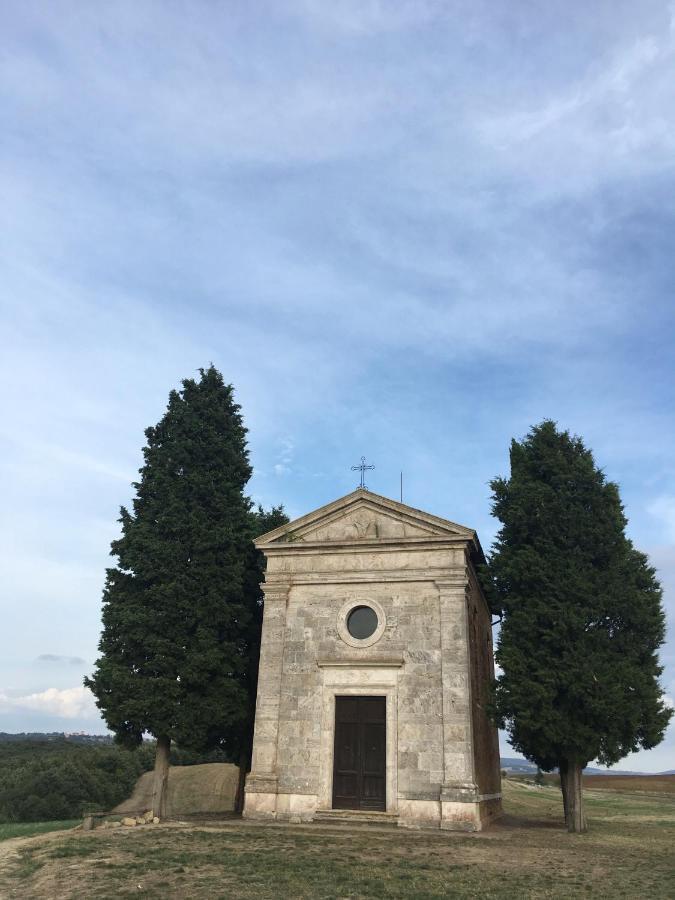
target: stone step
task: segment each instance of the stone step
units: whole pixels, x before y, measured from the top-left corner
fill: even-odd
[[[340,809],[332,809],[330,810],[320,810],[316,811],[313,818],[313,822],[354,826],[355,825],[375,825],[395,828],[398,824],[398,814],[376,811]]]

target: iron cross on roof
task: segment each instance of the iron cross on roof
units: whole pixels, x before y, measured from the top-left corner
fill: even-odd
[[[367,465],[365,456],[362,456],[360,465],[351,467],[351,471],[360,471],[360,483],[359,487],[362,489],[367,490],[367,487],[364,482],[365,470],[372,470],[376,467],[373,465]]]

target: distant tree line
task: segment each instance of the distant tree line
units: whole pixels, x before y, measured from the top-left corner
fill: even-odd
[[[114,737],[110,735],[57,732],[30,732],[12,733],[0,732],[0,743],[13,742],[42,742],[65,741],[84,744],[109,744],[113,743]]]
[[[35,740],[0,741],[0,822],[20,822],[47,821],[79,818],[88,811],[109,810],[130,795],[139,776],[153,767],[155,742],[145,742],[133,752],[110,742],[95,744],[63,739]],[[188,765],[209,762],[228,762],[225,754],[218,750],[202,755],[175,747],[171,751],[171,765]]]

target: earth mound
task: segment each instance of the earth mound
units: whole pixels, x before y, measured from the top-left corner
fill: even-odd
[[[239,780],[239,768],[232,764],[216,763],[187,766],[171,766],[169,771],[166,815],[176,816],[205,813],[222,813],[234,811]],[[153,796],[153,771],[143,774],[138,780],[130,797],[114,808],[113,812],[117,814],[128,814],[151,809]]]

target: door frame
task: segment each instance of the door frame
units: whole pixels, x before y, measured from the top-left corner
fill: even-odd
[[[332,810],[335,730],[335,696],[384,696],[386,705],[385,788],[386,813],[398,812],[397,739],[398,674],[400,666],[388,662],[387,667],[370,668],[345,668],[344,664],[333,667],[324,663],[322,667],[324,679],[322,697],[320,772],[318,808],[324,810]]]

